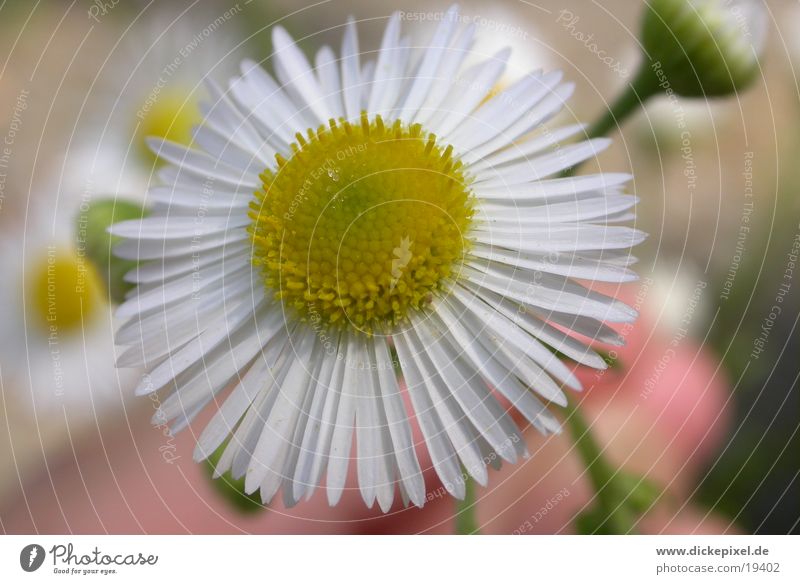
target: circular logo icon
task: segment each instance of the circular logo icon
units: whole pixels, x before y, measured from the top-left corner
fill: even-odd
[[[25,546],[20,553],[20,564],[23,570],[27,572],[33,572],[40,568],[45,559],[45,551],[43,547],[37,544],[30,544]]]

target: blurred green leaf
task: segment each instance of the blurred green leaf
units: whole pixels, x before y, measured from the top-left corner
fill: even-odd
[[[134,260],[123,260],[113,255],[113,246],[117,244],[121,238],[110,235],[107,230],[113,224],[125,220],[140,219],[146,215],[146,210],[137,203],[115,198],[97,200],[82,208],[77,218],[76,233],[79,246],[84,248],[88,259],[93,263],[106,285],[110,298],[116,303],[123,302],[126,293],[135,286],[124,280],[124,275],[139,264]]]
[[[234,479],[229,473],[225,473],[217,479],[213,478],[214,470],[227,444],[226,440],[205,462],[206,475],[219,495],[236,510],[244,514],[254,514],[268,509],[261,501],[257,491],[249,495],[245,493],[245,479]]]

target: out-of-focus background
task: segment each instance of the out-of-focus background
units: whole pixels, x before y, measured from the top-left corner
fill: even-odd
[[[207,468],[191,461],[194,429],[175,436],[150,421],[159,399],[131,396],[138,371],[114,369],[113,322],[103,277],[82,262],[87,226],[81,213],[95,200],[111,197],[140,202],[158,162],[143,147],[143,136],[155,133],[183,141],[195,121],[205,75],[224,82],[244,56],[269,64],[271,26],[280,21],[311,55],[322,43],[338,47],[347,16],[358,19],[363,53],[377,50],[383,26],[392,9],[407,12],[404,25],[414,38],[426,39],[436,23],[419,16],[445,10],[447,2],[336,0],[318,3],[289,0],[27,2],[7,0],[0,5],[0,528],[5,533],[191,533],[207,532],[358,533],[453,532],[455,507],[428,472],[429,503],[421,510],[396,508],[387,516],[366,508],[352,488],[338,507],[329,509],[322,492],[295,508],[258,509],[210,480]],[[767,1],[771,27],[759,80],[743,94],[720,100],[655,100],[612,135],[616,143],[593,164],[605,170],[633,172],[639,203],[637,225],[652,235],[637,251],[641,281],[623,293],[643,314],[636,326],[622,331],[628,343],[607,375],[584,374],[586,396],[582,405],[614,464],[651,480],[661,494],[636,525],[637,531],[660,533],[796,533],[800,519],[800,460],[797,327],[800,310],[800,99],[800,4],[793,0]],[[506,82],[538,68],[563,70],[577,85],[574,97],[557,122],[593,121],[629,81],[641,58],[637,38],[643,4],[632,1],[464,1],[460,2],[464,16],[477,24],[480,50],[490,54],[506,44],[514,48]],[[479,522],[484,533],[574,533],[576,516],[592,503],[586,474],[566,434],[546,439],[529,430],[531,460],[491,474],[489,487],[477,491]],[[40,289],[49,270],[84,284],[75,305],[59,310],[59,336],[51,335],[46,294]]]

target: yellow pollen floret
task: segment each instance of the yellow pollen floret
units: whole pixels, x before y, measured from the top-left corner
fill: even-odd
[[[453,158],[452,147],[438,144],[434,135],[424,133],[419,125],[405,126],[398,121],[387,127],[379,115],[370,121],[364,113],[359,124],[331,120],[329,125],[296,137],[289,159],[277,155],[277,168],[261,174],[263,185],[251,203],[253,264],[261,268],[267,288],[303,318],[325,326],[346,326],[368,333],[403,320],[410,310],[423,309],[457,272],[465,250],[467,231],[472,219],[472,198],[461,162]]]
[[[60,332],[69,333],[79,330],[82,324],[86,324],[94,317],[103,297],[103,286],[99,275],[89,261],[84,260],[71,251],[51,249],[32,269],[29,282],[32,316],[35,321],[49,333]]]

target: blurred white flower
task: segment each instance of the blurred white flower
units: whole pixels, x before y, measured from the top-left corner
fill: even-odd
[[[236,45],[244,36],[238,31],[242,8],[238,4],[225,9],[199,5],[180,11],[174,6],[162,4],[148,4],[140,13],[131,13],[128,22],[118,23],[123,29],[118,43],[109,54],[108,61],[98,73],[96,82],[89,92],[91,102],[86,115],[90,123],[82,125],[84,136],[81,140],[91,152],[83,153],[85,163],[79,167],[92,173],[95,193],[143,193],[157,161],[144,142],[147,136],[166,138],[187,145],[192,141],[192,127],[200,122],[199,101],[206,97],[202,82],[206,76],[223,77],[233,70],[240,59]]]
[[[109,361],[114,359],[113,328],[105,287],[95,267],[85,258],[78,215],[85,199],[80,189],[52,184],[47,188],[37,189],[29,201],[25,221],[15,228],[4,230],[0,243],[0,268],[4,276],[0,291],[0,302],[4,307],[4,317],[0,322],[0,364],[4,387],[38,410],[53,410],[64,407],[71,416],[87,416],[100,409],[120,406],[137,374],[133,371],[117,371]]]

